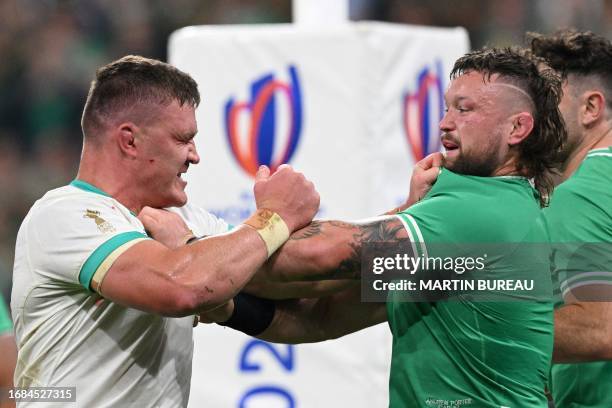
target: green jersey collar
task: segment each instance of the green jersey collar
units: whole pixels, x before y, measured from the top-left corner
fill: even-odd
[[[81,180],[75,179],[70,184],[70,185],[85,191],[91,192],[102,195],[107,197],[111,197],[109,194],[92,185],[91,184]]]
[[[591,150],[587,153],[587,158],[597,156],[612,156],[612,146],[604,148],[599,148]]]
[[[480,179],[488,179],[511,180],[520,180],[529,182],[529,178],[528,178],[524,176],[517,175],[495,176],[478,176],[462,174],[453,172],[453,171],[443,167],[442,168],[441,166],[439,175],[440,174],[444,171],[449,172],[453,174],[465,177],[468,177]]]
[[[113,198],[112,196],[91,184],[81,180],[75,179],[69,184],[84,191],[86,191],[101,195],[106,197]],[[132,210],[128,209],[129,212],[136,217],[137,216]]]

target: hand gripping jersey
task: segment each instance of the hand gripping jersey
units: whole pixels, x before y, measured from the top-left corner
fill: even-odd
[[[17,238],[13,282],[12,309],[19,352],[14,384],[18,387],[76,387],[76,397],[79,407],[175,407],[186,406],[189,394],[193,343],[192,336],[193,317],[168,318],[115,304],[89,289],[92,280],[101,281],[113,262],[129,247],[148,238],[141,222],[122,204],[90,184],[76,180],[69,185],[51,191],[35,203],[22,223]],[[227,224],[202,211],[187,206],[178,210],[196,235],[211,235],[227,231]]]
[[[571,291],[590,285],[602,286],[605,292],[612,294],[612,147],[590,151],[574,175],[556,189],[549,208],[544,211],[549,228],[552,242],[558,246],[555,258],[556,274],[561,295],[566,295]],[[556,364],[552,366],[551,389],[555,403],[558,408],[573,407],[592,407],[603,408],[612,407],[612,362],[593,362],[577,364]]]
[[[547,261],[540,269],[526,272],[540,275],[548,283],[546,297],[526,299],[513,298],[512,292],[495,301],[479,301],[464,295],[432,302],[405,302],[392,292],[387,302],[388,318],[393,337],[390,383],[390,407],[510,407],[514,408],[547,407],[544,391],[549,370],[553,343],[553,309],[551,300],[550,267]],[[480,177],[459,175],[443,168],[432,189],[422,201],[398,215],[402,219],[412,241],[417,243],[417,255],[435,256],[446,244],[458,249],[470,247],[477,250],[480,243],[498,245],[502,248],[530,250],[530,243],[548,243],[548,236],[541,215],[537,193],[526,179],[518,177]],[[492,262],[492,271],[504,279],[524,275],[530,263],[521,258],[501,257]]]

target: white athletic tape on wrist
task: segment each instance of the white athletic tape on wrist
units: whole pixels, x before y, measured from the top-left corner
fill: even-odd
[[[245,225],[248,225],[256,230],[264,242],[266,246],[269,257],[281,246],[287,241],[290,235],[290,232],[284,220],[276,213],[270,210],[264,209],[259,209],[251,217],[244,222]]]

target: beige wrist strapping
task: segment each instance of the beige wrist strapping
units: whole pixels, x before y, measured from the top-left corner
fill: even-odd
[[[276,213],[267,209],[259,209],[243,223],[248,225],[256,230],[264,242],[266,246],[269,257],[281,246],[287,241],[290,235],[290,232],[284,220]]]

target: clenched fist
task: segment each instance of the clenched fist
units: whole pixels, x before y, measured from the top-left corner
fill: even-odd
[[[258,209],[265,208],[278,213],[283,219],[291,232],[301,228],[309,224],[319,208],[320,198],[312,182],[306,179],[303,174],[295,171],[290,165],[282,164],[274,174],[270,175],[270,169],[266,166],[260,166],[256,176],[254,188],[255,201]]]
[[[415,164],[412,175],[410,185],[410,191],[409,196],[405,205],[406,208],[422,199],[429,191],[437,179],[440,171],[440,167],[443,165],[444,157],[440,151],[429,155]]]

